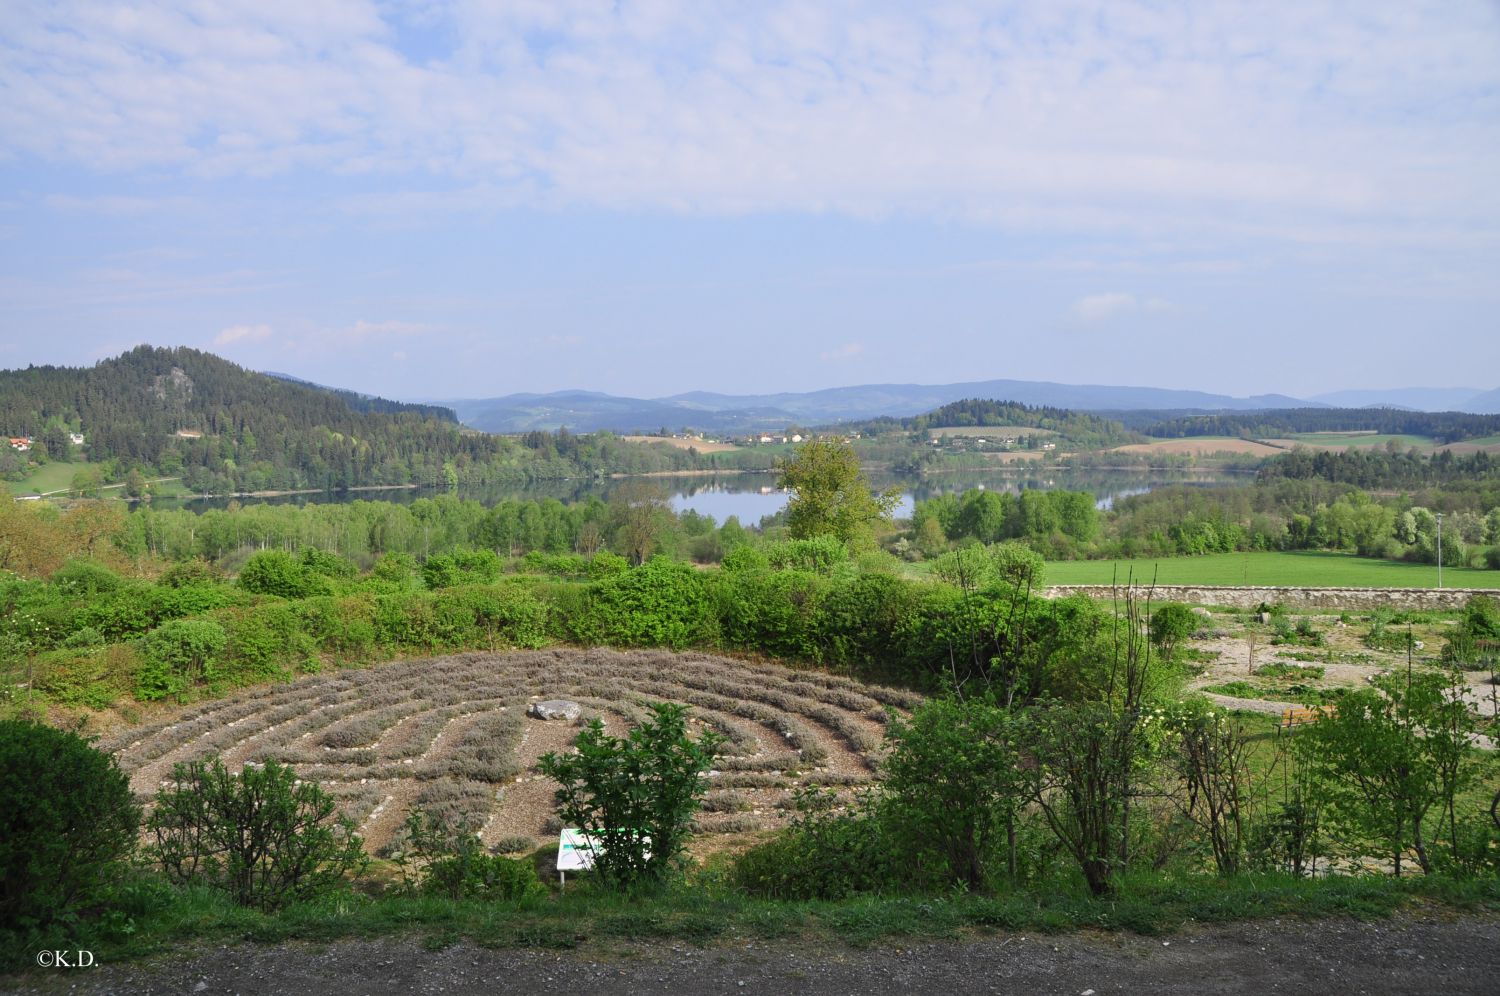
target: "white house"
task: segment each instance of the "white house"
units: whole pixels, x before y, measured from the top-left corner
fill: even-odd
[[[69,433],[69,439],[71,444],[76,446],[85,444],[85,435],[81,433]]]

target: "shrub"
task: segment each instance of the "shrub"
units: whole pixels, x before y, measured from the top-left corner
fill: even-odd
[[[136,696],[145,702],[169,696],[182,696],[191,686],[213,679],[214,665],[227,644],[226,632],[218,623],[207,620],[178,619],[168,622],[145,636],[141,641],[142,664],[136,676]]]
[[[112,592],[121,586],[123,580],[115,572],[96,562],[88,560],[72,560],[51,575],[51,583],[61,591],[72,596],[91,597]]]
[[[626,558],[608,551],[599,551],[588,561],[587,575],[590,580],[598,580],[618,575],[626,572],[629,568],[629,563]]]
[[[612,645],[686,647],[703,637],[714,619],[705,582],[700,572],[690,566],[658,556],[627,572],[592,584],[589,588],[584,616],[577,625],[584,639]]]
[[[140,814],[125,777],[113,759],[76,734],[29,722],[0,720],[0,930],[18,930],[41,927],[97,903],[122,869],[134,846]]]
[[[1150,640],[1165,655],[1170,657],[1183,640],[1187,639],[1196,631],[1198,618],[1188,607],[1181,605],[1169,604],[1154,608],[1150,621]]]
[[[559,782],[558,799],[563,820],[603,843],[593,865],[601,880],[617,888],[663,880],[685,846],[697,809],[706,789],[704,777],[723,741],[719,735],[708,730],[695,742],[687,734],[685,705],[657,703],[650,705],[651,716],[622,739],[608,735],[599,719],[591,722],[577,738],[575,754],[548,753],[541,758],[541,772]]]
[[[805,539],[798,539],[768,544],[764,550],[772,569],[794,569],[819,573],[827,573],[849,560],[849,551],[845,543],[835,536],[824,534]]]
[[[545,890],[531,861],[485,854],[473,821],[464,819],[456,826],[448,826],[418,808],[408,812],[401,849],[395,857],[408,888],[421,892],[456,899],[470,898],[516,901],[545,894]],[[520,838],[525,843],[511,850],[530,849],[530,839]]]
[[[799,570],[769,572],[735,572],[717,578],[718,612],[722,638],[726,645],[762,652],[779,657],[815,661],[822,658],[817,629],[819,609],[828,582],[817,575]]]
[[[859,810],[839,810],[832,790],[800,789],[794,798],[798,815],[785,831],[735,857],[729,877],[735,885],[753,895],[780,900],[842,899],[854,894],[897,891],[905,884],[904,859],[886,840],[879,821]]]
[[[893,719],[888,738],[892,750],[882,766],[886,777],[879,812],[897,848],[912,864],[929,867],[939,880],[973,889],[984,886],[989,862],[1007,838],[1012,839],[1025,788],[1015,726],[1011,712],[980,699],[936,698],[921,704],[907,720]]]
[[[498,580],[503,565],[493,550],[481,549],[454,552],[429,558],[423,565],[421,571],[424,582],[430,590],[461,585],[488,584]]]
[[[329,589],[324,579],[305,568],[299,560],[286,551],[272,549],[259,551],[252,555],[241,570],[238,579],[239,586],[255,594],[272,595],[290,599],[299,599],[318,594],[327,594]]]
[[[294,771],[270,759],[260,768],[247,764],[239,774],[229,772],[218,757],[175,765],[171,786],[160,793],[147,825],[154,839],[148,852],[175,884],[203,884],[227,893],[237,904],[269,910],[326,893],[367,863],[351,821],[335,818],[336,800],[313,782],[299,782]]]
[[[174,588],[216,584],[220,578],[213,566],[200,558],[176,563],[167,569],[158,580],[159,585]]]

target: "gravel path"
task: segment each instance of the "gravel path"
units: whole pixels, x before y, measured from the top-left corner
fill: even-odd
[[[1448,918],[1402,915],[1387,921],[1266,921],[1199,928],[1164,938],[1082,932],[1053,937],[1020,933],[976,940],[913,945],[896,943],[868,950],[760,943],[704,949],[678,944],[581,953],[492,950],[461,944],[436,953],[425,951],[416,939],[349,941],[322,947],[300,945],[252,946],[203,950],[171,960],[11,979],[13,993],[236,993],[254,996],[351,993],[378,996],[428,993],[481,994],[523,993],[634,994],[868,994],[1055,993],[1094,996],[1117,993],[1196,994],[1254,993],[1493,994],[1500,990],[1500,921],[1488,918]]]

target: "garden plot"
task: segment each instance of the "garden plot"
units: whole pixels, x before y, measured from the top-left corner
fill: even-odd
[[[872,781],[890,709],[904,713],[919,700],[911,693],[827,674],[698,654],[559,649],[506,655],[468,654],[311,676],[287,685],[259,688],[185,710],[171,720],[125,730],[100,745],[115,754],[137,793],[149,797],[161,788],[177,763],[216,754],[232,767],[275,758],[325,786],[360,828],[370,850],[378,851],[392,840],[413,808],[474,822],[488,843],[527,838],[538,844],[556,831],[555,784],[540,774],[538,760],[546,752],[568,750],[583,723],[597,717],[617,736],[642,719],[650,702],[667,701],[690,705],[690,727],[699,731],[712,729],[726,738],[698,824],[709,835],[776,827],[787,822],[791,791],[810,784],[851,791]],[[577,722],[545,721],[525,714],[530,702],[555,698],[575,700],[585,713]]]

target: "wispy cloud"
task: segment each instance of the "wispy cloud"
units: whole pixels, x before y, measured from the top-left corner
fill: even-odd
[[[1107,292],[1085,296],[1074,303],[1071,309],[1072,316],[1078,321],[1091,324],[1104,322],[1127,315],[1146,314],[1162,314],[1171,310],[1171,305],[1166,301],[1155,297],[1143,299],[1127,293]]]
[[[850,342],[819,353],[820,359],[826,362],[836,362],[851,359],[863,353],[864,349],[863,344],[856,342]]]
[[[265,324],[251,325],[241,324],[225,328],[216,335],[213,341],[216,346],[222,347],[242,342],[258,341],[267,339],[273,334],[270,326]]]
[[[526,203],[732,215],[768,211],[837,212],[860,218],[906,215],[1048,229],[1262,228],[1274,239],[1371,229],[1383,244],[1422,235],[1437,218],[1466,233],[1500,230],[1500,199],[1491,180],[1500,134],[1495,8],[1439,2],[1368,6],[1357,20],[1318,5],[1165,7],[1143,3],[878,2],[851,9],[789,1],[731,7],[676,0],[655,3],[433,4],[418,17],[372,0],[341,0],[290,7],[244,0],[195,9],[109,8],[82,1],[10,11],[0,22],[0,150],[104,171],[179,170],[189,175],[260,177],[310,171],[365,179],[340,205],[361,213],[470,210]],[[147,205],[105,197],[91,207],[126,213]]]

